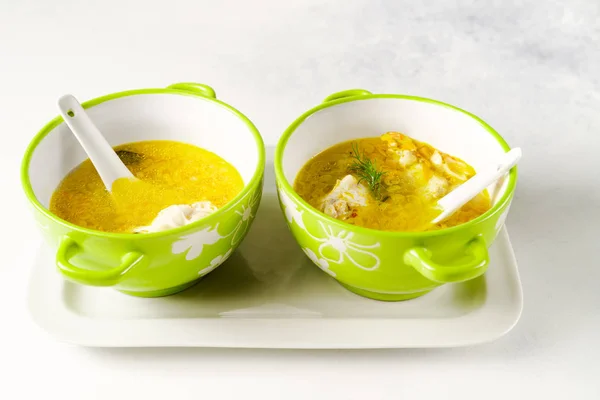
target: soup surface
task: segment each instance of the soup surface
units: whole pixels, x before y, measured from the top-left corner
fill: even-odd
[[[170,206],[182,204],[186,205],[201,202],[213,210],[222,206],[231,200],[242,190],[244,185],[241,175],[232,165],[214,153],[189,144],[171,141],[156,140],[131,143],[115,147],[116,152],[138,180],[120,179],[113,183],[112,194],[106,190],[97,172],[89,159],[80,164],[65,177],[52,196],[50,204],[50,211],[60,217],[79,226],[103,231],[124,233],[133,232],[137,227],[150,225],[160,211]]]
[[[294,183],[294,190],[312,206],[333,217],[354,225],[386,231],[422,231],[438,229],[459,225],[475,218],[490,209],[491,203],[487,191],[483,191],[449,218],[435,225],[430,223],[441,211],[435,207],[437,200],[476,174],[474,169],[463,161],[442,152],[425,143],[420,142],[400,133],[388,132],[380,137],[359,139],[338,144],[313,157],[299,172]]]

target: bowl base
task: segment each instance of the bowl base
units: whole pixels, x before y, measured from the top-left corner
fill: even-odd
[[[395,294],[375,292],[362,289],[351,286],[345,284],[340,282],[343,287],[356,294],[366,298],[383,301],[402,301],[411,299],[419,297],[428,293],[434,289],[429,289],[424,291],[407,293],[403,293]]]
[[[133,291],[119,290],[119,292],[132,296],[137,297],[149,298],[158,297],[162,297],[172,295],[178,293],[187,289],[193,286],[199,282],[202,278],[201,276],[199,279],[180,285],[170,288],[151,291]]]

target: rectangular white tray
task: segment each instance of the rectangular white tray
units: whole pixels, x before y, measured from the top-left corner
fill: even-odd
[[[161,347],[168,346],[191,347],[297,348],[375,348],[456,347],[491,341],[507,333],[518,321],[522,308],[522,292],[516,262],[507,232],[504,228],[490,250],[491,265],[484,276],[469,282],[441,287],[420,298],[403,302],[389,303],[366,299],[349,292],[311,263],[297,245],[285,224],[277,202],[271,164],[267,164],[264,195],[254,225],[239,249],[230,259],[195,286],[181,293],[168,297],[149,299],[131,297],[107,288],[92,288],[64,281],[55,269],[53,252],[45,246],[40,249],[33,269],[29,290],[29,305],[34,320],[43,328],[60,340],[86,346],[115,347]]]

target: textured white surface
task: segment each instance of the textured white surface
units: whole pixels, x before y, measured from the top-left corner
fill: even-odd
[[[599,398],[597,374],[600,369],[600,272],[597,255],[600,190],[597,173],[600,144],[600,4],[596,1],[381,1],[363,0],[251,1],[115,1],[89,2],[37,0],[0,2],[0,119],[3,128],[0,155],[3,191],[2,205],[11,210],[1,235],[3,289],[1,296],[0,398],[59,395],[63,398],[119,398],[144,393],[144,398],[185,398],[203,396],[230,398],[387,398],[420,393],[420,397],[459,398]],[[374,92],[402,92],[440,99],[476,113],[502,133],[511,145],[524,148],[519,186],[508,221],[524,287],[525,307],[521,321],[510,334],[492,344],[453,350],[335,351],[173,350],[89,350],[57,343],[34,326],[25,312],[26,282],[38,239],[20,190],[18,166],[27,141],[55,114],[55,99],[68,91],[83,99],[128,88],[163,86],[179,81],[200,81],[214,86],[218,96],[249,116],[268,140],[274,140],[295,117],[334,91],[360,86]]]

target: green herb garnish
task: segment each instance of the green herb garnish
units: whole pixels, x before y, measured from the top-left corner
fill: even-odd
[[[357,143],[352,143],[352,151],[351,155],[354,161],[349,167],[349,171],[357,175],[359,179],[359,183],[364,181],[369,187],[376,200],[381,200],[382,194],[381,192],[383,184],[381,180],[385,172],[377,169],[375,162],[368,158],[362,153],[360,151]]]
[[[116,153],[121,160],[126,166],[128,165],[135,164],[140,162],[144,159],[144,155],[134,152],[126,150],[117,150]]]

